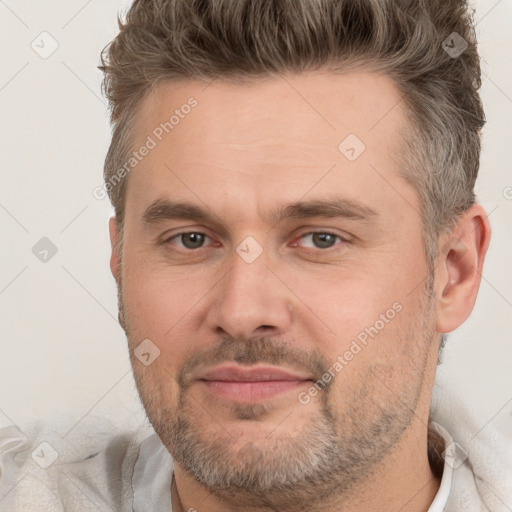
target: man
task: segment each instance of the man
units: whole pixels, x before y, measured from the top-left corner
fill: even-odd
[[[395,0],[135,0],[118,35],[103,54],[105,90],[111,106],[113,138],[105,163],[105,186],[116,212],[109,225],[112,245],[111,270],[118,284],[119,320],[126,334],[139,395],[156,433],[142,442],[118,441],[109,451],[75,462],[76,471],[87,484],[88,501],[106,509],[146,511],[418,511],[500,510],[503,503],[477,483],[468,458],[459,464],[450,433],[428,416],[436,369],[445,336],[466,321],[475,302],[490,234],[489,222],[473,191],[479,165],[480,133],[485,120],[479,96],[480,69],[471,19],[462,0],[399,1]],[[59,488],[62,496],[74,494],[66,481]],[[77,493],[62,504],[78,503]]]

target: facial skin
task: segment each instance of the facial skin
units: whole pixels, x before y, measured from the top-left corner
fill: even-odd
[[[396,159],[401,149],[401,132],[408,122],[396,87],[389,78],[361,70],[339,75],[311,73],[276,78],[247,85],[193,81],[161,85],[144,100],[137,117],[134,147],[140,147],[160,124],[193,96],[198,104],[129,174],[121,260],[114,250],[110,265],[120,288],[120,311],[140,396],[155,430],[174,458],[173,511],[312,511],[427,510],[440,484],[430,470],[427,454],[428,415],[441,333],[453,330],[467,318],[474,304],[490,232],[483,208],[475,206],[463,215],[452,233],[442,237],[434,274],[430,273],[423,248],[419,197],[415,189],[400,176]],[[296,376],[277,394],[264,395],[263,384],[229,384],[199,379],[218,366],[242,369],[281,368]],[[191,204],[206,211],[210,219],[173,218],[143,221],[144,213],[156,199]],[[275,214],[294,202],[344,201],[344,216],[296,216],[279,220]],[[367,148],[355,161],[349,161],[337,148],[349,134],[356,134]],[[133,351],[147,338],[159,349],[161,354],[147,367],[136,358]],[[373,325],[373,335],[354,349],[354,340]],[[115,218],[110,219],[110,231],[113,248],[119,235]],[[330,373],[330,380],[320,391],[312,384]],[[255,256],[258,245],[263,251],[250,263],[243,255]]]

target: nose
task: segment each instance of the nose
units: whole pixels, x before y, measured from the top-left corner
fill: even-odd
[[[248,263],[234,251],[230,260],[231,268],[215,288],[207,318],[209,326],[218,336],[228,335],[236,339],[243,340],[256,336],[268,335],[275,336],[284,335],[291,325],[292,305],[292,294],[280,280],[269,266],[265,250],[253,263]]]

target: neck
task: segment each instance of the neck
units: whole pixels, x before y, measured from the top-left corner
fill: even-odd
[[[327,499],[318,496],[313,505],[309,503],[303,507],[297,505],[297,500],[288,504],[280,503],[278,509],[284,512],[321,512],[369,512],[373,511],[386,512],[395,512],[402,509],[411,512],[426,512],[440,487],[440,476],[433,473],[429,462],[427,440],[428,431],[426,422],[416,416],[393,451],[363,480],[342,493],[333,493],[332,497]],[[217,496],[205,488],[176,463],[173,481],[173,512],[183,512],[207,510],[211,512],[267,512],[273,509],[267,502],[258,505],[254,500],[250,506],[237,500],[236,491],[231,497]]]

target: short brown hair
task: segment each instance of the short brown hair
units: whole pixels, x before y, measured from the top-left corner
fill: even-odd
[[[137,107],[152,88],[164,81],[188,79],[251,81],[284,73],[323,70],[337,72],[362,66],[385,74],[394,80],[405,103],[410,120],[410,132],[404,134],[403,154],[399,155],[402,175],[415,186],[420,196],[427,259],[431,264],[437,252],[437,239],[460,215],[475,203],[474,186],[479,167],[480,131],[486,121],[478,91],[481,85],[480,66],[472,17],[466,1],[455,0],[136,0],[128,11],[124,22],[119,19],[120,33],[102,52],[100,69],[105,73],[103,87],[111,108],[112,140],[105,162],[104,175],[106,184],[127,158],[131,148],[131,130]],[[122,232],[126,179],[108,191]],[[464,50],[459,56],[448,50],[457,44]]]

